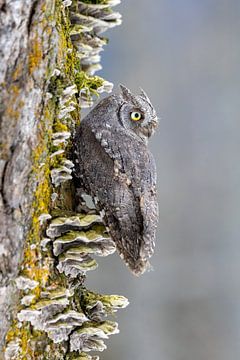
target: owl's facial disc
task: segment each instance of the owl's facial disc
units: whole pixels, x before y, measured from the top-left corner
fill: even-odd
[[[119,111],[119,119],[121,124],[126,130],[131,132],[135,136],[141,139],[142,141],[147,142],[149,137],[152,135],[157,125],[157,118],[151,107],[147,106],[146,102],[142,101],[141,106],[136,107],[135,104],[125,102],[121,104]]]
[[[137,135],[142,141],[147,142],[149,138],[153,133],[158,124],[158,120],[154,109],[146,93],[142,89],[140,95],[135,95],[131,93],[131,91],[122,85],[120,85],[121,93],[120,97],[122,100],[119,111],[119,119],[122,126],[136,136]]]

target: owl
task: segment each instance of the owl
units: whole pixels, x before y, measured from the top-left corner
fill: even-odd
[[[124,86],[120,84],[120,93],[111,95],[98,103],[82,121],[77,131],[74,139],[75,167],[74,173],[76,184],[94,199],[96,207],[103,215],[103,220],[112,238],[121,257],[132,272],[136,275],[142,274],[149,266],[149,259],[153,254],[155,243],[155,236],[158,219],[158,210],[156,190],[156,168],[154,159],[148,148],[148,139],[153,133],[158,124],[158,119],[155,111],[146,93],[142,89],[140,95],[134,95]]]

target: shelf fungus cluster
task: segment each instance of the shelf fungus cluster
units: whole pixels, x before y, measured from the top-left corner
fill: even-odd
[[[120,0],[116,0],[100,1],[96,4],[84,0],[82,1],[73,1],[70,5],[71,34],[71,39],[78,52],[81,62],[82,70],[91,75],[102,68],[100,64],[101,57],[99,53],[103,50],[103,46],[107,43],[106,39],[99,35],[111,28],[121,24],[121,15],[117,12],[115,12],[110,8],[120,3]]]
[[[73,162],[66,158],[65,152],[69,142],[71,135],[70,131],[63,130],[65,131],[59,131],[53,132],[52,137],[52,143],[54,151],[52,152],[51,157],[53,164],[57,164],[51,169],[51,177],[53,185],[57,187],[63,182],[73,179],[72,178],[71,172],[72,174]],[[77,101],[75,95],[78,91],[77,87],[75,84],[65,88],[62,93],[62,95],[59,100],[59,112],[57,116],[57,121],[62,125],[64,129],[68,129],[68,124],[73,122],[71,113],[77,109]],[[55,70],[53,76],[57,75]]]
[[[128,301],[125,297],[116,295],[105,295],[97,294],[86,289],[83,285],[83,275],[88,271],[96,268],[97,264],[91,255],[107,256],[115,251],[115,246],[103,227],[100,216],[95,214],[77,214],[79,215],[56,217],[51,219],[46,231],[47,237],[41,243],[43,251],[47,251],[50,247],[58,263],[57,267],[58,271],[66,276],[66,287],[59,287],[54,283],[42,290],[36,299],[33,290],[39,286],[38,282],[22,276],[16,279],[16,285],[23,293],[21,304],[21,309],[17,316],[19,329],[24,322],[30,322],[34,329],[45,332],[54,343],[63,343],[71,353],[76,354],[76,359],[88,360],[93,359],[98,360],[97,356],[92,357],[86,353],[90,351],[103,351],[106,347],[105,341],[111,335],[119,332],[117,322],[106,320],[106,316],[114,313],[120,308],[128,306]],[[8,344],[9,359],[13,359],[19,348],[17,342]]]
[[[40,284],[21,275],[16,281],[18,288],[23,291],[24,295],[21,302],[22,308],[17,316],[20,328],[23,322],[30,322],[34,329],[46,332],[49,338],[55,343],[65,344],[71,353],[76,354],[76,359],[88,360],[93,359],[98,360],[97,356],[92,357],[86,353],[90,351],[103,351],[106,347],[105,341],[110,335],[119,333],[118,324],[114,321],[106,320],[107,316],[128,305],[128,301],[125,297],[116,295],[101,295],[88,290],[83,285],[83,278],[87,271],[95,269],[97,265],[96,260],[91,256],[107,256],[115,251],[115,244],[108,235],[102,223],[101,217],[96,214],[77,214],[69,216],[52,217],[46,231],[47,236],[41,243],[43,251],[48,251],[50,247],[57,263],[56,267],[60,273],[64,273],[66,280],[66,287],[60,288],[53,284],[41,291],[37,299],[31,292]],[[16,345],[10,349],[16,352]]]
[[[71,284],[68,289],[54,289],[53,287],[41,292],[39,300],[33,304],[22,309],[17,316],[20,327],[22,322],[30,322],[34,329],[46,332],[51,340],[55,343],[61,343],[68,344],[70,351],[78,354],[76,358],[89,359],[98,359],[98,357],[92,357],[86,354],[90,351],[103,351],[106,347],[104,341],[111,335],[119,332],[117,323],[113,321],[105,320],[106,316],[128,305],[127,299],[121,296],[113,295],[104,295],[96,294],[78,286]]]
[[[71,26],[70,34],[71,40],[80,61],[82,71],[88,76],[92,77],[96,71],[100,71],[102,67],[100,63],[101,59],[100,53],[103,51],[103,46],[107,44],[107,39],[101,36],[102,33],[111,28],[121,24],[121,15],[117,12],[113,11],[112,7],[119,4],[121,0],[110,0],[93,2],[87,1],[69,1],[67,5],[69,7]],[[114,84],[104,80],[101,84],[96,85],[92,88],[87,86],[83,86],[80,91],[79,101],[82,108],[87,108],[92,106],[94,101],[94,96],[103,92],[111,93]]]
[[[114,243],[107,233],[105,228],[102,224],[100,216],[94,214],[86,215],[80,214],[75,216],[65,217],[58,217],[53,219],[47,230],[47,235],[53,242],[53,254],[58,260],[57,268],[59,272],[71,277],[74,278],[81,274],[85,274],[87,271],[96,269],[97,263],[95,259],[90,255],[106,256],[113,253],[116,249]]]

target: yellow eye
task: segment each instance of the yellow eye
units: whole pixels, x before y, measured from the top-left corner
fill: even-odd
[[[134,121],[138,121],[142,119],[142,114],[140,112],[134,111],[135,112],[131,112],[130,115],[131,119]]]

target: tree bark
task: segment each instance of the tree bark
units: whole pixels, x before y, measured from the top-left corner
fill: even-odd
[[[69,269],[55,270],[59,260],[53,250],[52,244],[54,237],[46,238],[46,221],[52,217],[76,215],[75,200],[72,194],[71,170],[72,165],[68,158],[71,147],[71,138],[79,121],[79,107],[92,105],[92,95],[104,91],[110,91],[111,84],[92,74],[98,66],[91,58],[92,54],[82,50],[81,44],[90,38],[92,47],[99,52],[105,41],[98,33],[119,22],[119,14],[114,12],[110,23],[102,19],[112,9],[94,11],[88,22],[87,17],[92,5],[79,5],[77,1],[45,0],[0,0],[0,84],[1,88],[0,109],[0,284],[0,352],[3,359],[71,359],[75,358],[88,359],[92,358],[81,351],[88,348],[89,344],[82,345],[81,333],[86,325],[95,334],[96,329],[105,336],[116,332],[117,328],[115,323],[103,321],[99,314],[106,314],[128,304],[124,297],[103,296],[89,292],[83,287],[84,277],[78,273],[73,280],[68,278]],[[67,333],[62,330],[49,330],[49,324],[54,316],[64,317],[67,310],[76,317],[78,326]],[[112,242],[107,240],[106,253],[112,252]],[[97,233],[102,230],[94,225]],[[101,339],[97,346],[104,346]],[[106,6],[107,1],[99,1]],[[68,318],[65,322],[74,320]]]
[[[33,196],[37,186],[35,177],[31,175],[34,159],[33,154],[38,144],[42,141],[39,137],[39,126],[43,120],[43,116],[48,82],[47,72],[56,64],[57,48],[57,34],[53,22],[48,21],[47,11],[50,17],[54,11],[54,3],[50,1],[28,1],[2,1],[0,11],[0,52],[1,62],[0,73],[1,95],[1,151],[0,170],[1,184],[0,207],[0,296],[1,300],[0,315],[0,345],[3,345],[4,337],[9,326],[17,299],[17,294],[15,286],[12,280],[17,276],[23,253],[24,242],[31,225]]]

